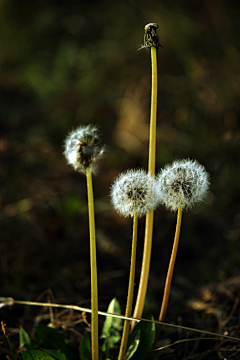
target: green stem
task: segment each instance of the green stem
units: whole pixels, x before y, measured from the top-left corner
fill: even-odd
[[[11,343],[7,334],[7,328],[3,321],[1,321],[1,325],[3,333],[5,336],[7,340],[12,356],[13,360],[16,360],[16,356],[14,354],[13,349]]]
[[[16,358],[13,351],[11,344],[11,343],[8,336],[6,336],[8,344],[10,348],[13,359],[16,360]]]
[[[154,212],[152,209],[146,216],[145,235],[143,256],[141,274],[138,292],[134,313],[133,317],[141,318],[142,316],[145,300],[148,282],[150,265],[152,242],[153,222]],[[152,78],[151,106],[150,126],[149,147],[149,158],[148,171],[154,178],[155,172],[156,145],[156,127],[157,105],[157,57],[156,48],[152,46],[151,49]],[[136,322],[132,322],[132,328],[135,326]]]
[[[129,283],[128,294],[126,310],[125,314],[126,318],[131,316],[133,297],[134,286],[135,270],[136,258],[137,236],[137,230],[138,218],[136,214],[134,215],[133,228],[132,246],[131,261],[130,272]],[[130,321],[125,319],[120,350],[118,360],[123,360],[126,352],[128,336],[129,333]]]
[[[165,284],[164,294],[160,313],[159,317],[159,321],[164,321],[165,316],[167,308],[169,298],[172,279],[173,273],[176,257],[178,246],[180,233],[182,214],[182,209],[180,206],[178,209],[177,221],[175,235],[173,247],[171,257],[170,259],[168,271]],[[156,336],[156,342],[161,332],[162,325],[158,325],[157,327]]]
[[[151,48],[151,52],[152,74],[152,83],[151,104],[151,112],[150,121],[149,154],[149,162],[148,171],[153,177],[155,174],[155,169],[156,147],[156,128],[157,106],[157,57],[156,48],[152,46]]]
[[[98,351],[98,297],[97,276],[97,272],[96,249],[95,225],[94,210],[94,202],[93,195],[92,178],[92,174],[89,166],[86,170],[87,187],[88,199],[89,226],[90,240],[90,254],[91,276],[91,307],[92,311],[91,316],[91,328],[92,350],[92,360],[98,360],[99,356]]]

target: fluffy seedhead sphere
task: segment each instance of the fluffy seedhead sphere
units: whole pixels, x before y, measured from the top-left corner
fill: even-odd
[[[180,207],[186,210],[203,201],[207,197],[209,185],[209,176],[204,167],[194,160],[187,159],[173,162],[172,165],[167,165],[160,173],[157,178],[160,202],[166,206],[169,210],[176,211]]]
[[[72,165],[76,171],[86,173],[86,168],[90,167],[93,173],[96,169],[96,162],[100,159],[104,152],[105,148],[101,143],[101,140],[99,134],[99,130],[91,125],[86,126],[81,126],[76,129],[69,134],[66,139],[64,145],[64,154],[67,160],[68,164]]]
[[[138,215],[139,217],[143,216],[148,212],[153,209],[157,207],[156,185],[156,181],[148,174],[143,170],[130,170],[125,173],[120,174],[113,183],[111,187],[111,200],[112,204],[117,211],[122,215],[126,217],[131,216]]]

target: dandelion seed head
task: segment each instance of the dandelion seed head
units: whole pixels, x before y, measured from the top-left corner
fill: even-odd
[[[176,161],[162,169],[157,178],[160,202],[166,206],[169,210],[176,211],[180,207],[185,210],[190,209],[195,205],[200,203],[207,197],[210,182],[209,181],[209,176],[204,167],[195,160],[186,159],[182,160]]]
[[[151,210],[156,208],[157,204],[156,189],[156,183],[154,179],[148,174],[143,170],[128,170],[128,171],[119,175],[115,180],[111,187],[111,202],[117,212],[126,217],[137,215],[140,217],[144,215]]]
[[[106,148],[101,144],[101,140],[98,129],[91,125],[87,126],[81,126],[69,133],[64,143],[64,154],[67,160],[68,164],[72,165],[75,170],[81,172],[86,173],[86,168],[90,167],[92,172],[95,172],[97,167],[96,166],[97,161],[101,158]]]

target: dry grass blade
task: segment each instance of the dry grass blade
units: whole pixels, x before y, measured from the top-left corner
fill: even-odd
[[[207,338],[202,337],[201,338],[187,339],[178,340],[173,343],[169,344],[153,350],[154,351],[164,350],[165,349],[181,343],[193,341],[206,340],[216,340],[216,338],[214,337],[205,337]]]
[[[190,331],[217,337],[226,339],[230,341],[240,342],[240,338],[238,338],[226,335],[197,329],[178,325],[171,324],[163,322],[158,321],[154,321],[142,318],[128,317],[123,316],[109,313],[100,311],[98,311],[98,314],[104,316],[116,317],[125,320],[133,320],[137,322],[143,321],[148,322],[154,323],[156,324],[183,330]],[[36,306],[52,307],[59,308],[71,309],[73,310],[80,311],[88,313],[91,313],[91,309],[81,307],[73,305],[68,305],[49,303],[37,302],[27,301],[15,300],[12,298],[1,298],[2,304],[0,304],[0,308],[1,307],[3,303],[3,306],[7,306],[7,305],[11,306],[15,304],[23,305]]]

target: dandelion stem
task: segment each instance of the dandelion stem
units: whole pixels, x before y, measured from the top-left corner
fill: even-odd
[[[164,321],[165,316],[167,308],[170,292],[171,284],[173,273],[176,257],[178,246],[180,233],[182,214],[182,209],[180,206],[178,209],[177,221],[175,235],[174,242],[172,250],[171,258],[170,259],[168,271],[165,284],[164,293],[161,309],[159,317],[159,321]],[[156,342],[161,332],[162,325],[158,325],[157,327],[156,336]]]
[[[134,317],[142,317],[143,310],[146,294],[148,282],[150,265],[152,242],[153,223],[154,211],[152,210],[146,215],[145,236],[144,247],[142,265],[141,274],[138,292],[137,299],[134,312]],[[153,178],[155,174],[156,143],[156,127],[157,105],[157,56],[156,49],[153,45],[151,48],[152,80],[151,105],[150,127],[149,146],[149,157],[148,172]],[[132,328],[135,326],[136,322],[132,322]]]
[[[133,226],[132,248],[131,259],[130,273],[129,282],[128,295],[125,315],[126,317],[130,317],[131,315],[133,298],[134,284],[135,270],[136,258],[137,236],[137,230],[138,218],[137,214],[134,215]],[[127,345],[128,335],[129,333],[130,321],[125,319],[120,350],[118,360],[123,360],[125,355]]]
[[[91,276],[91,307],[92,311],[91,316],[91,328],[92,350],[92,360],[98,360],[99,357],[98,352],[98,298],[97,277],[97,273],[96,250],[95,226],[94,209],[93,191],[92,182],[92,172],[89,166],[86,170],[87,187],[88,199],[89,226],[90,240],[90,254]]]
[[[156,48],[152,46],[151,48],[151,52],[152,74],[152,83],[151,104],[151,112],[150,121],[149,154],[149,162],[148,171],[153,177],[155,173],[155,169],[156,147],[156,127],[157,105],[157,57]]]

